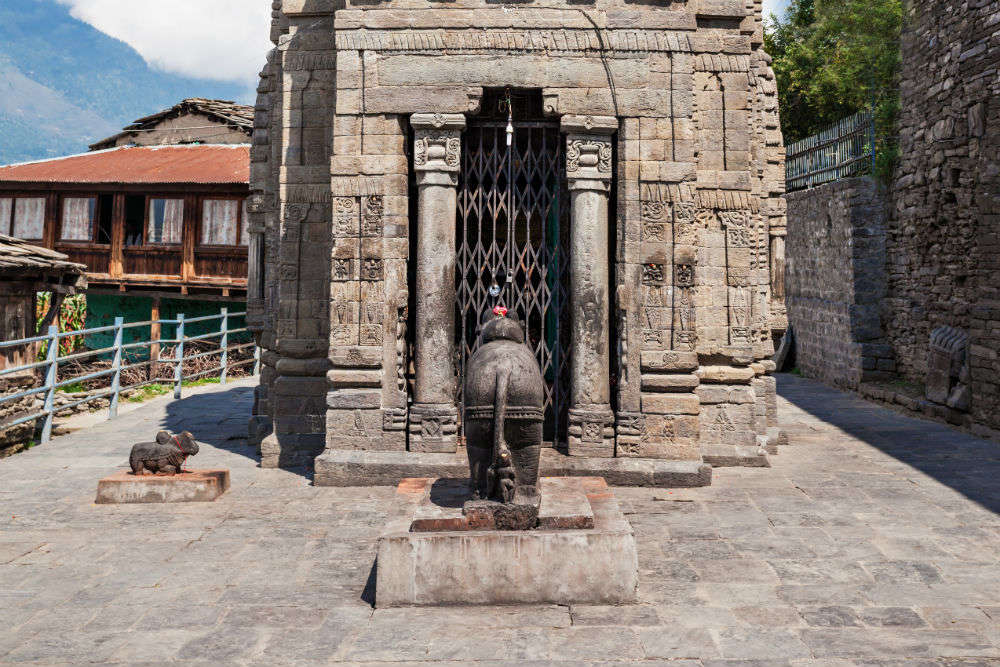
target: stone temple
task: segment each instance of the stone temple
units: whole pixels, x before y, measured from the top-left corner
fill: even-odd
[[[761,0],[554,0],[503,4],[489,0],[275,0],[273,4],[272,50],[260,82],[252,155],[249,321],[263,348],[263,369],[251,430],[261,442],[262,466],[316,465],[316,484],[394,483],[400,478],[464,470],[461,377],[477,342],[479,327],[499,305],[523,323],[546,382],[543,473],[598,474],[617,484],[708,484],[712,465],[765,465],[774,434],[773,342],[784,325],[784,154],[774,77],[762,47]]]

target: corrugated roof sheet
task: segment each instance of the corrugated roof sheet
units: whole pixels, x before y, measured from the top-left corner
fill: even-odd
[[[249,184],[250,145],[196,145],[192,144],[145,147],[122,147],[46,160],[0,167],[0,184],[7,182],[88,183],[101,184]]]
[[[22,275],[59,274],[81,275],[85,273],[86,265],[69,262],[67,255],[39,246],[33,245],[23,240],[0,234],[0,275],[17,277]]]

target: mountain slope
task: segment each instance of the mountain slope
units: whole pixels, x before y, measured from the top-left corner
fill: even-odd
[[[85,151],[89,143],[113,133],[134,119],[168,107],[187,97],[200,97],[249,100],[251,93],[244,85],[188,78],[154,70],[131,47],[70,16],[68,9],[52,0],[1,0],[0,5],[0,164]]]

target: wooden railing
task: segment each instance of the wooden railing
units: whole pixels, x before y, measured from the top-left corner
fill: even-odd
[[[122,393],[153,384],[173,384],[173,397],[180,400],[184,382],[218,373],[220,382],[225,383],[231,370],[253,364],[253,375],[259,374],[260,352],[254,342],[233,343],[232,339],[248,332],[246,326],[232,327],[232,320],[246,319],[246,312],[229,312],[223,307],[219,314],[188,319],[181,313],[174,319],[163,319],[125,324],[122,317],[116,317],[113,325],[60,333],[57,326],[50,326],[45,335],[22,339],[0,342],[0,349],[22,346],[40,346],[45,360],[0,370],[0,377],[44,371],[44,383],[34,388],[0,397],[0,405],[33,396],[44,395],[43,408],[0,424],[0,429],[7,429],[28,422],[44,420],[41,435],[41,442],[51,440],[53,421],[56,414],[99,399],[109,399],[109,419],[117,418],[119,401]],[[61,357],[59,342],[64,338],[103,334],[113,332],[114,342],[110,347],[73,353]],[[110,378],[110,386],[72,402],[55,406],[56,391],[70,386],[100,380]],[[63,378],[59,367],[70,362],[111,357],[110,368]],[[151,368],[149,379],[122,386],[122,374],[129,370],[143,367]],[[185,373],[184,363],[213,356],[219,356],[219,364],[192,373]],[[218,330],[192,337],[185,334],[185,326],[219,320]],[[149,326],[151,333],[150,339],[126,344],[123,340],[125,331]],[[185,345],[201,341],[216,341],[210,350],[185,355]],[[175,339],[160,338],[158,334],[161,325],[174,325],[176,329]],[[231,362],[231,354],[253,347],[253,357]],[[173,357],[159,358],[160,344],[175,344]],[[156,377],[158,365],[173,366],[169,378]],[[149,350],[148,358],[142,351]]]

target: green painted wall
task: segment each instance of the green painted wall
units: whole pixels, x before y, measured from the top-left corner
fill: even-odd
[[[86,329],[112,325],[116,316],[123,316],[125,323],[146,321],[151,320],[152,298],[143,296],[91,294],[87,296],[87,312]],[[246,302],[226,302],[171,299],[161,299],[160,319],[174,319],[182,312],[187,319],[219,314],[222,307],[227,307],[231,312],[246,312]],[[195,336],[220,330],[221,318],[208,321],[185,325],[185,336]],[[86,345],[89,349],[99,349],[111,346],[114,342],[113,331],[87,336]],[[150,340],[150,326],[125,329],[124,342],[129,343]],[[171,339],[176,337],[176,325],[163,324],[160,338]],[[246,325],[244,317],[230,317],[229,328],[242,328]],[[135,359],[148,359],[148,349],[140,348],[129,356]],[[238,337],[230,337],[230,342],[249,342],[252,338],[245,332]]]

